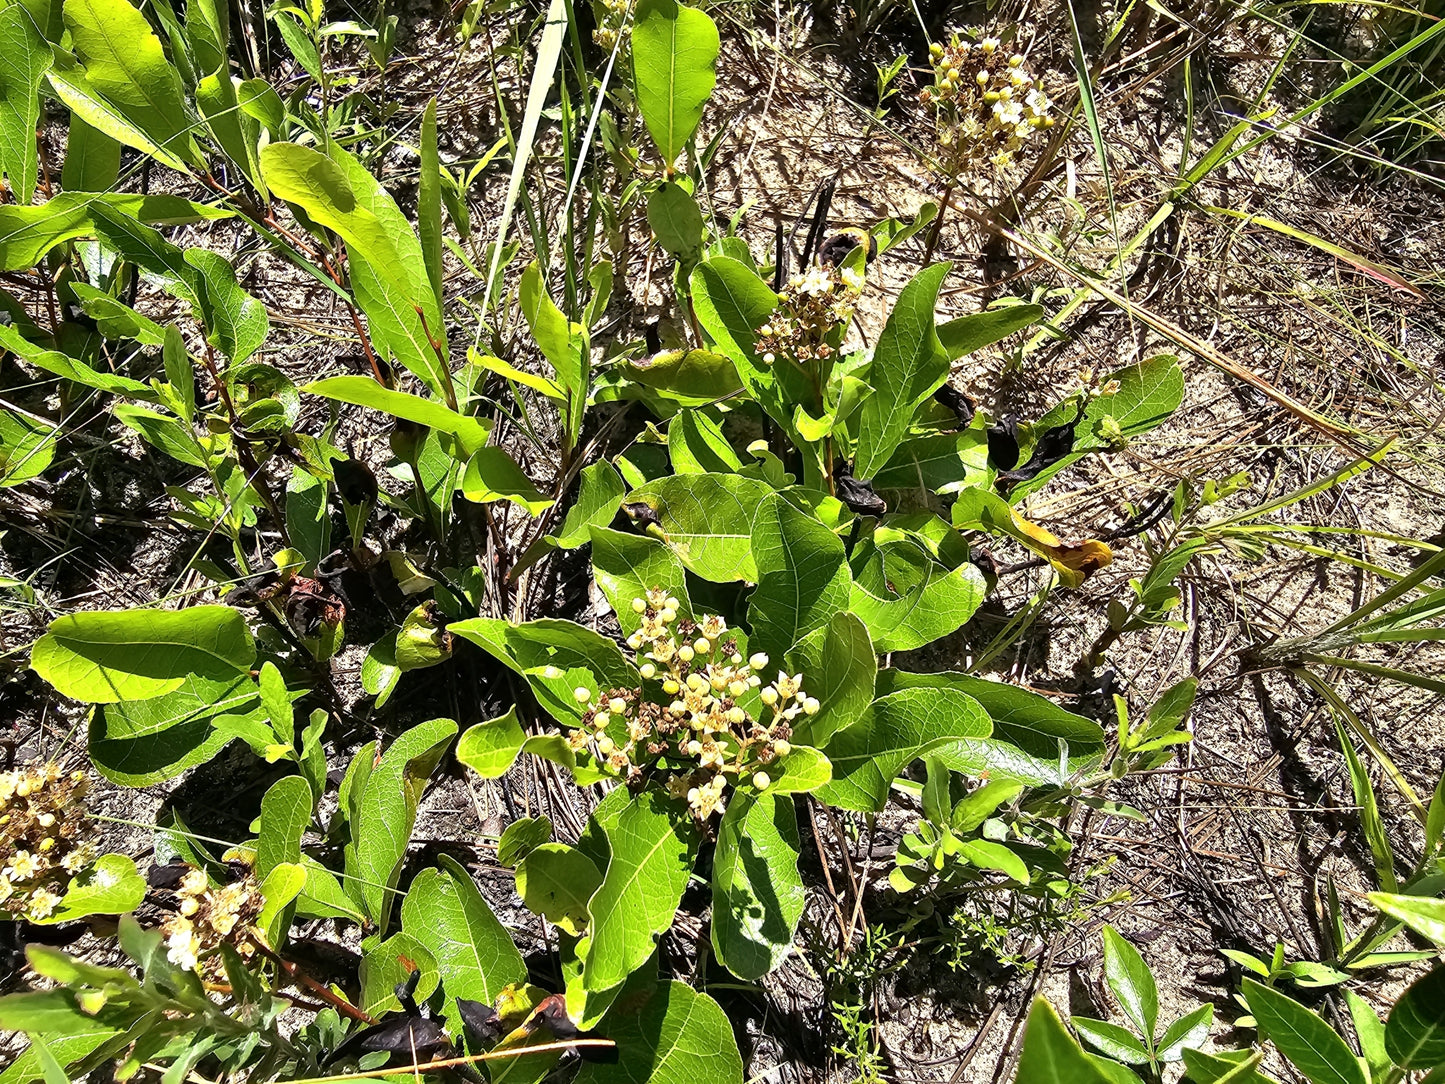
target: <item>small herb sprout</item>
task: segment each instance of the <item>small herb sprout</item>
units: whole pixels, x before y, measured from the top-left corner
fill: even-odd
[[[921,91],[920,100],[934,105],[938,140],[942,151],[944,172],[953,178],[989,166],[999,172],[1013,165],[1019,152],[1038,131],[1053,126],[1050,100],[1029,71],[1024,56],[1004,52],[1000,38],[986,37],[973,44],[954,35],[947,46],[935,42],[930,48],[935,83]]]
[[[96,858],[96,850],[91,838],[95,829],[83,801],[89,786],[84,772],[65,773],[54,761],[0,773],[0,857],[0,913],[40,921],[53,914],[64,896],[72,876],[80,872]]]
[[[175,889],[177,911],[162,923],[168,960],[177,967],[192,971],[227,942],[244,958],[249,958],[255,951],[252,931],[263,905],[262,895],[251,871],[226,885],[213,886],[205,870],[192,866],[181,878]]]
[[[585,706],[580,725],[567,736],[573,751],[592,755],[607,771],[635,786],[644,785],[650,767],[666,770],[669,796],[686,799],[699,822],[725,810],[727,787],[747,786],[762,792],[772,784],[769,766],[791,751],[792,722],[800,714],[814,715],[821,705],[801,688],[801,676],[779,672],[775,681],[765,686],[758,674],[770,665],[767,655],[758,652],[745,660],[723,618],[711,614],[697,621],[678,617],[679,602],[658,587],[631,603],[642,624],[627,643],[638,655],[643,683],[641,689],[610,689],[596,700],[586,687],[576,689],[576,700]]]

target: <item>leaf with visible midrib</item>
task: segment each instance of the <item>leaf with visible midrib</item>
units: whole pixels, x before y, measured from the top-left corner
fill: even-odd
[[[645,597],[648,590],[659,587],[679,601],[678,613],[680,618],[692,618],[692,612],[687,590],[685,571],[675,553],[659,540],[650,537],[593,526],[590,533],[594,574],[597,585],[611,604],[623,634],[629,635],[639,629],[643,617],[632,609],[633,599]]]
[[[406,420],[455,436],[464,452],[471,453],[486,444],[492,423],[463,415],[436,401],[385,387],[369,376],[349,375],[326,378],[302,386],[302,391],[326,397],[337,401],[378,410],[397,418]]]
[[[768,793],[738,791],[732,797],[719,828],[713,873],[713,912],[711,940],[719,959],[734,975],[750,982],[777,968],[788,951],[804,905],[804,889],[797,867],[800,845],[793,800]]]
[[[980,704],[965,694],[948,690],[920,688],[902,691],[876,700],[858,722],[835,735],[825,751],[833,766],[833,779],[816,793],[827,804],[864,812],[880,811],[885,803],[891,783],[904,766],[937,746],[962,738],[987,737],[992,727]]]
[[[690,572],[713,582],[728,582],[741,579],[757,582],[757,567],[752,555],[750,528],[759,504],[774,491],[765,483],[733,474],[698,474],[684,477],[670,476],[657,479],[628,494],[627,501],[646,503],[657,513],[667,542]]]
[[[1152,1044],[1158,1015],[1158,995],[1154,977],[1138,951],[1111,927],[1106,925],[1103,929],[1106,980],[1124,1012],[1139,1032]]]
[[[1368,1084],[1363,1069],[1349,1045],[1319,1016],[1283,993],[1246,978],[1243,982],[1243,992],[1251,1013],[1255,1016],[1260,1029],[1312,1084]]]
[[[413,828],[420,797],[428,778],[458,729],[455,722],[448,719],[434,719],[404,732],[387,748],[366,779],[358,800],[352,795],[356,810],[351,827],[353,840],[344,849],[348,891],[365,910],[380,932],[384,932],[393,901],[393,891]]]
[[[684,803],[668,801],[650,790],[631,797],[624,792],[626,803],[616,815],[601,822],[611,853],[602,884],[590,901],[591,938],[582,981],[587,992],[602,992],[618,986],[654,952],[656,937],[669,928],[692,870],[699,841],[696,825]]]
[[[851,584],[843,542],[821,522],[774,494],[761,501],[751,527],[751,549],[758,571],[757,588],[749,600],[748,617],[752,630],[750,645],[778,659],[804,637],[823,626],[848,607]]]
[[[28,204],[33,196],[38,172],[38,148],[36,133],[40,112],[38,92],[45,73],[54,63],[54,54],[23,4],[15,3],[0,11],[0,171],[9,179],[18,203]]]
[[[854,472],[859,478],[870,479],[886,465],[907,431],[917,405],[941,385],[947,376],[949,362],[936,328],[934,312],[938,292],[951,267],[949,263],[939,263],[920,272],[903,288],[874,349],[873,360],[867,371],[867,379],[875,393],[864,401],[860,414]]]
[[[588,902],[602,881],[602,875],[589,857],[575,848],[559,843],[546,842],[534,847],[517,865],[516,876],[517,891],[528,909],[554,923],[571,936],[580,936],[585,933],[588,920]]]
[[[616,1063],[584,1062],[575,1080],[581,1084],[743,1084],[743,1063],[727,1016],[714,999],[676,980],[652,985],[640,977],[621,992],[613,1009],[606,1015],[601,1031],[616,1043]]]
[[[440,395],[450,377],[441,359],[446,356],[445,327],[425,264],[421,244],[414,229],[382,186],[354,157],[332,143],[329,155],[295,143],[271,143],[261,150],[260,165],[264,181],[275,195],[303,208],[312,219],[338,234],[347,244],[352,284],[378,349],[397,358]]]
[[[526,981],[526,965],[507,932],[495,916],[465,868],[448,855],[439,856],[440,869],[425,869],[415,877],[401,908],[402,929],[425,945],[436,958],[446,996],[446,1014],[448,1021],[460,1020],[455,1006],[458,998],[492,1004],[506,985]]]
[[[303,860],[300,845],[305,831],[311,820],[313,801],[310,784],[298,774],[284,777],[273,784],[262,798],[254,868],[258,878],[263,879],[280,863],[300,864]]]
[[[146,610],[80,612],[56,619],[32,648],[31,667],[65,696],[94,703],[149,699],[179,690],[191,674],[214,680],[232,679],[249,668],[255,657],[255,646],[243,615],[232,607],[213,605],[174,611]]]
[[[1041,996],[1034,1001],[1029,1014],[1015,1084],[1108,1084],[1109,1080],[1067,1031],[1053,1007]]]
[[[1391,1011],[1385,1028],[1384,1041],[1385,1049],[1396,1065],[1407,1070],[1422,1070],[1445,1064],[1445,965],[1436,968],[1410,986]]]
[[[720,40],[715,22],[702,11],[677,4],[674,0],[640,0],[636,6],[631,41],[634,72],[634,89],[640,111],[665,164],[670,168],[699,125],[705,105],[714,88]]]
[[[85,65],[84,82],[167,153],[193,165],[202,160],[189,133],[192,122],[176,68],[168,62],[163,47],[142,13],[127,0],[64,0],[63,17],[76,53]]]
[[[793,722],[793,742],[824,747],[835,733],[854,724],[874,698],[877,658],[866,625],[857,615],[845,612],[833,616],[826,627],[818,629],[801,639],[787,654],[786,665],[789,673],[802,673],[805,692],[821,701],[818,713],[812,716],[800,716]]]

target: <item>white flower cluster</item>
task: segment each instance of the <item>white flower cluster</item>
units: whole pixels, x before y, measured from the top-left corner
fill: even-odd
[[[97,851],[90,837],[95,830],[83,800],[89,786],[83,771],[66,774],[57,763],[50,762],[0,774],[0,913],[41,921],[53,915],[69,886],[70,879],[94,861]]]
[[[973,44],[954,35],[948,47],[935,42],[930,48],[936,82],[921,92],[921,101],[935,103],[938,139],[945,151],[946,169],[955,175],[986,162],[1000,171],[1012,165],[1019,151],[1040,130],[1053,126],[1050,100],[1027,69],[1024,56],[1005,54],[997,37],[987,37]]]
[[[168,917],[161,925],[169,961],[182,969],[193,970],[223,942],[230,941],[242,956],[248,956],[255,950],[249,932],[262,907],[262,897],[251,872],[225,886],[213,887],[204,869],[191,867],[182,877],[176,889],[176,912]]]
[[[629,28],[627,24],[627,16],[631,0],[599,0],[600,15],[598,25],[593,32],[594,43],[602,49],[610,50],[617,44],[619,37],[626,34]]]
[[[804,273],[791,276],[787,289],[779,293],[779,307],[757,331],[756,349],[762,363],[771,366],[783,358],[805,366],[812,361],[829,359],[837,350],[835,343],[853,312],[854,306],[865,284],[864,275],[850,267],[835,268],[830,265],[815,265]]]
[[[767,656],[759,652],[744,660],[723,618],[712,614],[695,621],[679,617],[680,601],[655,587],[631,604],[641,626],[627,641],[638,657],[641,688],[608,690],[596,698],[586,686],[575,689],[576,702],[586,705],[580,725],[567,736],[568,744],[579,754],[591,756],[606,770],[636,786],[645,785],[653,771],[667,772],[666,790],[670,796],[686,800],[700,822],[725,809],[727,786],[748,785],[762,791],[774,783],[767,768],[791,751],[792,722],[800,714],[816,714],[821,704],[802,690],[801,677],[780,672],[774,682],[765,686],[758,674],[770,664]],[[743,705],[755,698],[761,706],[755,714]]]

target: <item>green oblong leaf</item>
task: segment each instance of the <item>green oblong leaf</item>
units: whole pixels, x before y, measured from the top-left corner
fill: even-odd
[[[819,712],[812,716],[799,716],[793,723],[793,742],[810,745],[826,746],[834,734],[856,722],[874,698],[877,669],[877,659],[866,624],[854,613],[836,613],[824,628],[816,629],[798,641],[785,657],[788,673],[802,673],[804,690],[820,702]]]
[[[1368,1084],[1364,1070],[1347,1043],[1318,1015],[1279,991],[1246,978],[1243,982],[1243,992],[1251,1013],[1256,1018],[1259,1028],[1312,1084]]]
[[[577,849],[564,844],[547,842],[535,846],[519,862],[516,869],[517,892],[528,909],[552,922],[571,936],[582,936],[588,924],[588,902],[602,882],[602,875],[589,857]]]
[[[148,699],[176,691],[193,675],[213,680],[233,679],[248,670],[255,658],[255,646],[243,615],[232,607],[211,605],[175,611],[148,610],[88,611],[57,618],[31,649],[31,667],[63,695],[97,704]]]
[[[427,947],[437,961],[446,998],[447,1020],[459,1020],[455,1002],[460,998],[492,1004],[508,984],[525,982],[527,971],[522,957],[465,869],[448,855],[441,855],[439,869],[426,869],[417,875],[401,906],[402,929]]]
[[[605,803],[594,813],[593,824],[606,839],[610,854],[602,883],[589,903],[591,939],[583,973],[583,989],[592,994],[616,988],[654,952],[656,938],[672,925],[681,895],[691,874],[700,840],[696,824],[684,803],[670,801],[649,790],[634,796],[618,787],[611,807]]]
[[[647,216],[648,222],[662,248],[677,258],[694,257],[701,247],[704,229],[702,214],[693,195],[680,184],[670,181],[664,183],[650,194],[647,203]]]
[[[1386,1050],[1394,1064],[1405,1070],[1424,1070],[1445,1064],[1445,967],[1438,967],[1412,984],[1392,1009],[1385,1027],[1384,1042]]]
[[[947,377],[949,361],[935,326],[934,309],[941,284],[951,269],[951,263],[939,263],[921,271],[903,288],[877,343],[867,377],[875,392],[863,402],[859,418],[854,471],[859,478],[870,479],[887,464],[907,430],[917,405],[938,388]]]
[[[199,165],[203,161],[191,137],[192,119],[176,67],[167,60],[163,47],[142,13],[127,0],[64,0],[63,17],[77,55],[84,64],[84,75],[72,71],[72,85],[79,84],[112,108],[174,162]]]
[[[19,203],[28,204],[33,197],[38,171],[38,148],[36,133],[40,115],[39,89],[45,74],[54,63],[54,54],[25,6],[17,3],[0,10],[0,172],[7,177]]]
[[[1158,1019],[1158,998],[1157,987],[1152,973],[1137,950],[1111,927],[1106,925],[1103,930],[1105,977],[1121,1008],[1140,1034],[1145,1035],[1152,1042]]]
[[[576,1077],[579,1084],[743,1084],[743,1065],[728,1017],[713,999],[677,981],[653,984],[644,979],[629,984],[616,1000],[601,1029],[616,1045],[616,1063],[584,1062]]]
[[[631,40],[635,93],[639,109],[669,172],[701,121],[703,109],[714,88],[720,40],[715,22],[702,11],[677,4],[674,0],[640,0],[635,9]]]
[[[734,474],[699,474],[658,478],[630,493],[626,500],[646,504],[657,513],[663,538],[688,570],[701,577],[718,583],[742,579],[757,582],[757,566],[752,554],[751,525],[761,502],[774,491],[765,483]]]
[[[832,764],[833,780],[817,792],[819,798],[829,804],[859,811],[878,811],[883,808],[891,783],[904,766],[937,747],[959,739],[987,737],[992,727],[987,715],[975,699],[955,691],[919,688],[902,691],[876,700],[857,723],[835,735],[825,751]]]
[[[437,719],[419,724],[397,737],[365,776],[359,795],[353,792],[349,797],[356,810],[352,825],[352,838],[345,847],[347,888],[378,928],[384,931],[393,902],[394,890],[412,831],[420,798],[428,779],[458,729],[455,722],[448,719]],[[369,755],[364,748],[358,756]]]
[[[749,645],[778,659],[808,634],[825,627],[836,616],[848,608],[851,584],[843,543],[826,525],[775,494],[761,500],[751,525],[750,545],[757,572],[757,589],[750,598],[747,617],[752,629]]]
[[[461,482],[461,490],[468,500],[478,503],[487,503],[498,500],[508,500],[521,506],[533,515],[538,515],[554,503],[550,498],[544,497],[507,452],[496,445],[480,448],[468,461]]]
[[[712,943],[720,961],[737,977],[751,982],[774,970],[787,954],[804,907],[804,889],[797,866],[801,844],[792,799],[740,790],[733,797],[719,826],[713,873]]]
[[[93,864],[74,877],[56,909],[50,916],[36,924],[52,924],[72,921],[98,914],[116,915],[128,913],[139,907],[144,898],[147,887],[145,880],[137,871],[133,860],[127,856],[113,853],[100,856]]]
[[[1057,1013],[1045,998],[1036,997],[1029,1013],[1015,1084],[1109,1084],[1110,1079],[1082,1049],[1065,1028]]]
[[[517,719],[516,709],[514,705],[502,716],[476,724],[463,732],[458,741],[455,753],[457,760],[486,779],[499,778],[509,770],[521,751],[526,735]]]

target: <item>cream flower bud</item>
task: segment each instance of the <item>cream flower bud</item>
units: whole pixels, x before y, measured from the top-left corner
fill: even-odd
[[[555,666],[549,665],[543,669],[543,676],[550,680],[554,680],[563,676],[563,672]]]
[[[713,645],[706,637],[699,637],[693,644],[694,650],[699,654],[706,655],[711,653]]]
[[[785,756],[791,752],[791,744],[787,741],[781,739],[773,742],[772,748],[775,755],[780,757]]]
[[[804,699],[802,706],[803,710],[806,715],[814,715],[820,710],[820,703],[815,697],[808,697]]]
[[[574,689],[574,699],[579,703],[586,703],[590,701],[592,695],[590,690],[585,687],[579,686]]]
[[[626,711],[626,703],[621,697],[615,697],[609,701],[608,706],[611,712],[617,715],[623,715]]]
[[[680,689],[679,683],[675,679],[669,678],[663,682],[663,690],[668,695],[674,695],[678,693]]]
[[[765,653],[759,652],[752,655],[749,660],[749,665],[752,670],[761,670],[767,667],[769,662],[768,656]]]
[[[644,679],[652,679],[656,673],[656,667],[652,662],[647,662],[642,665],[639,672]]]
[[[760,771],[753,774],[752,781],[754,787],[759,790],[764,790],[771,784],[771,779],[767,773]]]
[[[694,657],[694,649],[689,645],[685,644],[678,649],[677,655],[679,659],[685,663],[691,662]]]
[[[772,706],[776,704],[778,700],[778,692],[770,686],[761,690],[759,694],[761,700],[767,705]]]
[[[647,608],[646,601],[642,598],[634,598],[631,605],[634,613],[641,614],[645,612]]]

